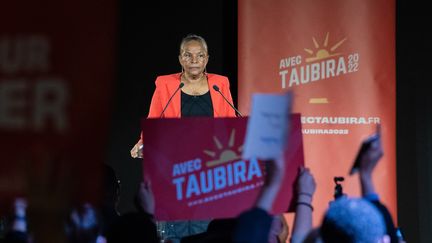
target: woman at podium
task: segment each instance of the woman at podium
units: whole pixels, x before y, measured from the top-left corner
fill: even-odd
[[[211,117],[236,117],[236,112],[233,103],[230,91],[229,81],[227,77],[215,74],[206,73],[206,66],[209,60],[208,49],[206,42],[201,36],[195,35],[187,35],[182,41],[180,45],[179,62],[182,68],[182,72],[168,75],[158,76],[155,82],[156,86],[151,102],[148,118],[169,118],[192,117],[200,117],[204,116]],[[134,158],[142,158],[142,133],[141,138],[131,150],[131,156]]]
[[[236,117],[236,110],[233,105],[228,78],[220,75],[207,73],[206,68],[209,59],[207,43],[201,36],[193,35],[188,35],[181,41],[178,59],[182,69],[180,73],[158,76],[155,82],[156,86],[151,102],[148,118],[170,118],[193,117]],[[206,230],[209,221],[178,221],[176,222],[157,222],[157,226],[159,233],[162,238],[172,242],[179,242],[182,237],[200,233]],[[134,158],[142,158],[143,138],[142,133],[140,139],[131,150],[131,156]]]

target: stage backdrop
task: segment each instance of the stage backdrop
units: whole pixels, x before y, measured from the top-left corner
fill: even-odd
[[[333,180],[333,176],[342,176],[346,179],[342,184],[345,193],[351,196],[360,196],[360,187],[357,176],[347,176],[362,140],[374,132],[377,124],[382,124],[384,156],[373,177],[382,200],[388,207],[396,221],[395,133],[395,1],[379,0],[350,1],[342,0],[319,1],[315,0],[271,0],[267,1],[253,0],[239,0],[238,16],[239,20],[238,48],[239,52],[239,105],[241,112],[248,115],[251,95],[255,92],[280,92],[288,90],[294,90],[294,112],[302,113],[302,125],[306,166],[311,168],[317,183],[317,189],[313,204],[315,208],[314,217],[314,225],[318,224],[328,204],[333,198],[335,184]]]
[[[8,209],[13,198],[17,196],[25,196],[33,209],[50,209],[56,213],[61,211],[63,206],[74,202],[95,201],[100,190],[102,165],[105,159],[105,151],[111,99],[112,83],[114,76],[115,33],[116,27],[116,1],[68,1],[42,0],[40,1],[14,1],[4,2],[0,11],[0,144],[1,148],[0,167],[0,196],[1,210]]]

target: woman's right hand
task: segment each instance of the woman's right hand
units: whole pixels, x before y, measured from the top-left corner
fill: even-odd
[[[139,140],[131,150],[130,153],[131,153],[131,157],[134,158],[142,158],[143,156],[143,145],[142,140]]]

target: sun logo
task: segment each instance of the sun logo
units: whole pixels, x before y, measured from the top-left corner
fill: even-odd
[[[312,37],[315,49],[316,49],[315,53],[315,55],[313,50],[305,48],[304,50],[311,55],[313,55],[313,57],[306,58],[306,62],[311,62],[323,59],[330,57],[341,55],[341,53],[333,53],[335,50],[345,42],[347,38],[345,38],[341,40],[330,48],[330,50],[327,49],[329,36],[329,32],[327,32],[323,45],[323,48],[320,48],[320,46],[314,37]]]
[[[212,167],[240,158],[240,154],[239,156],[235,151],[229,148],[233,148],[235,141],[235,130],[234,128],[231,132],[228,144],[228,148],[224,150],[224,148],[219,140],[216,136],[213,136],[213,139],[216,146],[220,152],[219,158],[211,161],[206,162],[207,167]],[[213,151],[207,150],[202,151],[209,156],[213,158],[215,158],[217,154]],[[243,146],[239,146],[238,148],[238,152],[242,152]]]

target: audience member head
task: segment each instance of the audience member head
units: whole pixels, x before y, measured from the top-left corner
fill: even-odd
[[[155,205],[154,196],[151,190],[151,186],[149,180],[141,182],[136,196],[135,197],[135,203],[139,212],[131,212],[120,216],[111,224],[106,235],[107,243],[114,243],[119,242],[123,243],[134,242],[159,242],[156,225],[153,219],[153,217],[155,210]]]
[[[112,210],[117,210],[117,205],[119,200],[120,186],[120,181],[117,176],[114,170],[111,166],[104,164],[104,172],[103,176],[104,180],[103,179],[104,185],[104,193],[103,195],[104,199],[103,201],[104,207],[108,207],[114,209]]]
[[[206,232],[201,233],[184,237],[181,239],[181,243],[216,243],[221,242],[228,243],[232,242],[232,234],[237,222],[237,218],[227,218],[223,219],[215,219],[209,222]]]
[[[384,242],[389,239],[385,234],[385,224],[381,214],[370,202],[364,199],[340,198],[330,204],[330,206],[325,215],[320,230],[321,237],[324,242],[335,242],[358,243],[369,243]]]
[[[159,242],[157,234],[156,226],[152,219],[140,213],[128,213],[118,218],[113,224],[106,236],[107,243],[115,243],[142,242],[155,243]]]

